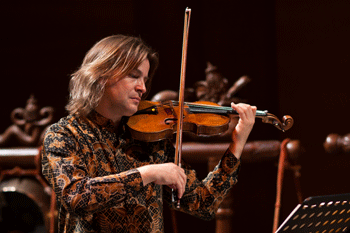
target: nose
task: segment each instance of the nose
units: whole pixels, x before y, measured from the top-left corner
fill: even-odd
[[[138,78],[137,80],[136,91],[142,94],[144,94],[146,92],[146,88],[145,79],[143,78]]]

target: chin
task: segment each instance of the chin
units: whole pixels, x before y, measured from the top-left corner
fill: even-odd
[[[125,111],[125,116],[129,117],[135,114],[138,110],[138,108],[134,108],[136,109],[130,109],[129,111]]]
[[[138,110],[139,103],[138,103],[132,102],[134,103],[130,103],[130,105],[124,107],[123,115],[129,117],[135,114]]]

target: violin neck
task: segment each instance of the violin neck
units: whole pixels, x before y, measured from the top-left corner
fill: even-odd
[[[189,107],[189,111],[192,113],[207,113],[220,114],[237,116],[239,115],[237,112],[230,107],[219,106],[211,105],[198,104],[184,103]],[[262,117],[267,116],[268,112],[267,111],[257,110],[256,113],[256,117]]]

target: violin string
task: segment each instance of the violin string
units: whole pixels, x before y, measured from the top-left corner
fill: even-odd
[[[213,109],[217,110],[215,109],[221,110],[232,111],[232,108],[230,107],[220,106],[216,106],[204,104],[199,104],[194,103],[184,102],[184,104],[190,107],[197,108]],[[166,101],[162,103],[165,105],[169,105],[170,103],[174,106],[178,106],[178,101],[173,101]]]
[[[222,106],[207,105],[209,104],[192,103],[186,102],[184,104],[190,107],[191,109],[190,108],[191,111],[199,113],[200,112],[204,113],[205,112],[215,113],[226,114],[239,114],[230,107]],[[269,113],[265,110],[257,110],[256,112],[256,116],[267,116],[268,114]],[[166,101],[162,104],[167,105],[178,106],[178,102],[176,101],[170,100],[172,101]]]

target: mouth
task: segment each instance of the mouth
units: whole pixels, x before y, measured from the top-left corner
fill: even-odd
[[[132,97],[131,99],[134,101],[139,103],[141,101],[141,97]]]

